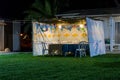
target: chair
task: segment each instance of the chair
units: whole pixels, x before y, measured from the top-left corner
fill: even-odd
[[[48,50],[48,44],[44,42],[40,42],[42,43],[42,49],[43,55],[47,53],[48,53],[49,48]],[[47,51],[47,52],[46,53],[46,51]]]
[[[78,53],[80,57],[85,56],[86,56],[86,52],[87,46],[88,43],[85,41],[81,41],[78,45],[78,47],[75,51],[75,57],[76,57]]]

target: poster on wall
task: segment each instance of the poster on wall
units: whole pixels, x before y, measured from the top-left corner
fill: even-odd
[[[104,30],[103,26],[103,22],[101,21],[95,20],[88,18],[86,18],[87,23],[88,35],[89,44],[90,50],[90,55],[91,57],[104,54],[106,53],[105,50],[104,34],[103,28]]]

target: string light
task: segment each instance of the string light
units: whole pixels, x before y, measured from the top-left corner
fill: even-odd
[[[62,27],[61,25],[58,26],[60,30]]]
[[[82,28],[85,26],[82,24],[79,25],[81,29]]]
[[[21,36],[23,36],[22,32],[20,35]]]

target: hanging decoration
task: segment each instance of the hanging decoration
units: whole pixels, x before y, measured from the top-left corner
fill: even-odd
[[[74,43],[74,40],[77,44],[78,43],[83,40],[88,41],[87,34],[87,30],[85,26],[86,25],[81,23],[85,23],[84,20],[83,22],[72,24],[67,24],[69,23],[65,24],[52,24],[38,23],[36,21],[36,26],[33,28],[36,28],[32,31],[36,32],[35,36],[35,40],[37,40],[53,43],[60,43],[58,42],[63,43],[65,42],[68,43],[66,42],[70,43]]]

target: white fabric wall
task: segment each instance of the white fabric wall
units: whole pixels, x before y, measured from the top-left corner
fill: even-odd
[[[34,22],[33,23],[33,53],[34,56],[43,55],[43,49],[40,38],[38,36],[37,38],[35,34],[34,36],[35,33],[36,34],[40,33],[41,35],[40,31],[37,31],[37,27],[36,24],[38,23]],[[40,29],[39,28],[39,30],[40,30]]]
[[[90,51],[90,55],[91,57],[103,54],[107,53],[105,51],[104,33],[103,28],[104,30],[103,26],[103,22],[102,21],[98,21],[90,19],[91,18],[87,18],[86,20],[87,22],[88,36]]]

